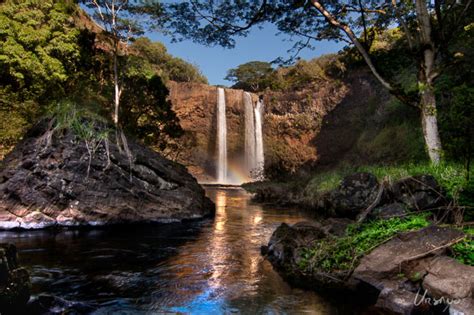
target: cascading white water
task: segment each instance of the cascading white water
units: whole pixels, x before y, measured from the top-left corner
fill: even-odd
[[[218,183],[223,184],[227,183],[227,131],[226,114],[225,91],[223,88],[218,88],[217,113],[217,135],[218,149],[217,172],[217,179]]]
[[[256,166],[256,146],[255,129],[254,108],[251,94],[247,92],[244,92],[245,121],[245,166],[249,177],[252,173]]]
[[[255,109],[255,166],[256,164],[254,173],[256,179],[262,179],[264,172],[264,153],[263,140],[262,123],[263,105],[262,101],[258,100]]]

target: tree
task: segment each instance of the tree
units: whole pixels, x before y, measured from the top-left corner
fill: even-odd
[[[227,77],[226,75],[225,80],[235,82],[235,86],[239,88],[248,89],[255,92],[260,90],[265,87],[265,81],[270,74],[273,73],[273,69],[270,63],[266,62],[256,61],[252,61],[247,63],[239,65],[237,68],[228,70]]]
[[[80,56],[80,49],[78,45],[78,40],[80,33],[69,19],[76,8],[74,3],[70,1],[55,1],[51,0],[37,1],[30,0],[20,1],[11,0],[0,4],[0,85],[14,93],[18,93],[19,101],[45,99],[64,91],[63,85],[70,76]]]
[[[63,0],[59,1],[49,0],[38,1],[30,0],[8,0],[0,2],[0,159],[3,151],[7,152],[16,143],[23,133],[35,120],[41,114],[45,104],[69,93],[67,82],[76,76],[77,68],[81,55],[81,48],[78,44],[81,33],[70,19],[77,7],[74,1]]]
[[[280,31],[300,38],[293,47],[296,52],[306,47],[311,47],[312,42],[325,39],[343,41],[356,49],[379,82],[391,93],[404,103],[419,109],[427,151],[432,162],[439,163],[442,155],[442,148],[438,128],[437,105],[434,90],[435,81],[442,71],[454,58],[453,52],[448,49],[450,42],[467,24],[471,23],[473,11],[472,0],[430,1],[420,0],[384,1],[380,0],[334,1],[301,0],[285,1],[281,0],[239,1],[191,1],[175,2],[165,5],[166,18],[160,18],[156,25],[173,27],[182,38],[190,38],[205,44],[219,44],[226,47],[234,47],[235,41],[234,36],[246,36],[253,26],[269,22],[276,24]],[[374,36],[377,32],[396,26],[402,30],[413,61],[416,65],[416,72],[418,87],[416,95],[405,91],[397,81],[382,75],[370,51]]]
[[[142,28],[137,21],[133,19],[134,14],[139,12],[139,6],[134,1],[124,0],[83,0],[87,7],[94,10],[93,18],[99,22],[111,41],[111,49],[113,61],[114,102],[113,120],[116,126],[119,122],[119,116],[120,98],[122,93],[122,89],[120,81],[119,56],[125,54],[126,47],[134,37],[143,33]]]
[[[183,133],[179,120],[172,108],[172,104],[168,99],[169,91],[159,76],[154,75],[148,78],[142,74],[127,75],[124,81],[122,109],[123,116],[122,123],[125,130],[141,139],[147,145],[154,146],[163,151],[168,143],[167,139],[180,137]]]

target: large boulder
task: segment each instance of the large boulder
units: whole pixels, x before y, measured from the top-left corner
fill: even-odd
[[[444,256],[434,258],[427,263],[426,273],[422,283],[423,289],[426,290],[426,294],[440,301],[450,304],[450,310],[452,314],[474,314],[474,267],[462,264],[452,258]]]
[[[337,216],[353,218],[372,203],[376,198],[379,188],[379,184],[377,178],[373,174],[367,173],[355,173],[345,177],[337,188],[327,194],[324,198],[325,207],[328,207],[334,211]]]
[[[410,209],[415,210],[421,210],[438,207],[444,203],[446,199],[441,188],[434,177],[430,175],[418,175],[416,176],[408,177],[395,182],[390,188],[392,196],[394,200],[405,205]]]
[[[447,309],[451,307],[451,314],[473,314],[466,309],[473,303],[474,273],[474,267],[463,265],[451,258],[442,255],[450,245],[464,237],[462,232],[455,229],[431,226],[418,231],[404,233],[379,246],[362,259],[352,275],[352,281],[359,281],[376,289],[380,292],[376,306],[382,313],[399,314],[409,314],[426,309],[432,309],[437,306]],[[456,309],[460,313],[453,313]]]
[[[25,307],[30,297],[30,290],[31,286],[29,274],[24,268],[19,267],[17,259],[17,254],[16,247],[11,244],[0,244],[0,314],[13,314]]]
[[[268,246],[263,248],[262,250],[267,256],[270,261],[276,266],[284,268],[289,267],[291,268],[293,265],[297,265],[300,258],[298,251],[299,248],[307,247],[311,245],[311,243],[327,236],[326,232],[322,225],[316,222],[299,222],[291,226],[283,223],[275,230],[270,239]]]
[[[101,225],[123,223],[173,222],[189,219],[201,218],[214,214],[214,205],[205,195],[204,190],[183,166],[166,159],[160,155],[135,141],[129,139],[128,146],[131,154],[125,154],[124,145],[118,146],[116,141],[122,137],[111,136],[106,145],[105,141],[98,146],[91,160],[85,143],[68,130],[54,133],[49,132],[51,125],[46,121],[42,121],[30,130],[23,141],[4,159],[0,174],[0,228],[6,229],[17,228],[35,229],[58,225],[62,226]]]
[[[311,222],[305,221],[297,223],[292,226],[283,223],[275,230],[270,239],[268,246],[262,246],[262,252],[271,263],[276,270],[286,279],[297,286],[301,286],[316,290],[346,290],[346,285],[343,279],[348,275],[345,272],[332,274],[321,272],[314,272],[308,275],[301,266],[306,250],[319,240],[331,236],[330,231],[335,231],[339,232],[341,228],[333,228],[324,226],[317,222]],[[337,224],[344,224],[341,221]]]

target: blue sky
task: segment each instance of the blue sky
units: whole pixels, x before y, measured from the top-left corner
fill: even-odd
[[[176,43],[171,43],[170,39],[159,33],[148,33],[147,36],[154,40],[161,41],[167,46],[169,53],[175,56],[197,65],[208,79],[211,85],[232,85],[231,82],[224,80],[228,69],[234,68],[239,65],[251,61],[272,61],[279,57],[288,57],[292,54],[287,52],[292,47],[293,43],[289,41],[290,37],[286,35],[282,35],[276,36],[277,30],[272,24],[266,24],[262,29],[254,28],[246,38],[238,38],[235,49],[225,49],[219,46],[208,47],[188,41]],[[309,59],[325,54],[339,51],[345,44],[325,41],[313,43],[315,50],[305,49],[300,54],[300,58]]]

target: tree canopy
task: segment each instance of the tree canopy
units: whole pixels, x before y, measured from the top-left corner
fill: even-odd
[[[226,80],[234,82],[236,88],[240,88],[252,91],[258,91],[266,87],[266,82],[267,78],[273,71],[272,65],[268,62],[256,61],[252,61],[247,63],[240,65],[236,68],[228,70],[227,75],[225,78]]]
[[[474,9],[470,0],[434,1],[419,0],[385,1],[380,0],[352,1],[283,0],[235,1],[206,1],[191,0],[177,2],[173,1],[162,6],[165,16],[157,19],[156,26],[176,29],[175,39],[189,38],[204,44],[217,44],[227,47],[234,47],[236,36],[246,36],[252,27],[270,22],[276,25],[278,30],[297,38],[293,48],[296,53],[307,47],[311,47],[313,42],[325,39],[345,42],[355,48],[382,86],[404,103],[419,109],[427,151],[433,163],[439,163],[442,157],[442,149],[438,126],[436,95],[434,89],[435,81],[446,67],[456,58],[455,52],[449,50],[450,45],[455,38],[460,36],[472,22]],[[381,32],[396,26],[401,30],[412,60],[415,65],[414,72],[417,78],[417,90],[405,90],[397,79],[383,74],[371,54],[371,46],[376,35]]]

